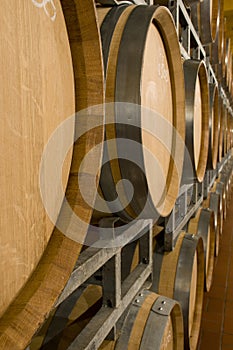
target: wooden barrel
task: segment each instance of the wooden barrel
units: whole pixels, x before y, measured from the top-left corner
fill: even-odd
[[[218,147],[218,161],[221,162],[223,153],[223,138],[224,126],[224,122],[225,106],[224,106],[222,97],[219,97],[219,119],[220,117],[219,124],[220,122],[219,130]]]
[[[226,29],[227,31],[226,24],[226,19],[227,18],[223,17],[223,22],[222,27],[223,25],[222,36],[222,53],[221,62],[222,79],[222,85],[224,85],[226,74],[226,63],[225,58],[226,52],[227,38],[227,34]]]
[[[228,84],[228,88],[231,93],[232,93],[232,83],[233,67],[233,54],[231,49],[229,60],[228,69],[228,78],[229,76]]]
[[[226,86],[230,85],[229,84],[229,67],[231,51],[231,39],[229,38],[226,39],[226,43],[225,60],[226,67],[225,78]]]
[[[186,121],[186,135],[185,142],[192,164],[194,172],[194,176],[200,181],[203,180],[207,164],[209,131],[209,93],[207,77],[206,67],[203,61],[193,60],[186,60],[183,65],[184,69],[185,83]],[[187,154],[185,154],[182,182],[187,183],[192,182],[193,180],[188,173],[190,171],[189,166],[190,162],[187,158]]]
[[[226,168],[224,172],[224,168],[219,177],[219,182],[224,184],[225,195],[226,197],[226,208],[228,208],[229,202],[230,186],[230,172],[229,174]]]
[[[148,290],[144,290],[136,296],[130,308],[125,320],[118,339],[115,341],[104,341],[99,349],[104,350],[111,349],[120,350],[141,349],[139,350],[160,349],[178,349],[176,350],[184,349],[183,326],[182,312],[179,304],[175,301],[166,297],[158,295]]]
[[[204,255],[202,238],[197,236],[183,233],[180,233],[173,251],[171,252],[164,252],[156,242],[153,258],[153,280],[151,289],[155,292],[177,300],[181,305],[183,313],[184,323],[184,349],[196,349],[199,335],[202,311],[204,287]]]
[[[222,157],[225,157],[227,153],[227,109],[225,105],[223,105],[222,116],[221,114],[222,120],[222,151]]]
[[[223,1],[222,0],[218,0],[219,2],[218,8],[219,6],[219,12],[217,26],[217,30],[215,40],[212,44],[211,47],[211,56],[210,58],[211,62],[213,65],[221,63],[222,57],[223,51],[222,53],[223,47],[222,42],[223,38],[224,22],[223,3]]]
[[[230,188],[232,183],[233,169],[233,159],[231,158],[230,158],[222,170],[221,174],[226,175],[227,177],[228,185],[229,189],[229,193],[231,190]]]
[[[225,184],[222,182],[221,182],[219,178],[215,181],[215,182],[211,190],[213,192],[215,192],[220,195],[222,203],[222,206],[223,218],[226,219],[227,204],[226,197],[226,193]]]
[[[1,184],[1,262],[0,339],[0,349],[24,349],[52,307],[65,285],[75,264],[82,245],[70,239],[57,229],[46,213],[41,197],[39,184],[40,164],[44,148],[57,128],[76,111],[89,106],[103,103],[103,86],[102,59],[94,3],[90,0],[84,2],[79,0],[71,1],[68,7],[65,1],[47,1],[45,5],[38,1],[17,0],[13,3],[3,0],[1,4],[1,13],[4,18],[0,32],[2,52],[0,60],[1,88],[1,101],[0,108],[2,117],[1,138],[2,159]],[[53,169],[52,178],[55,182],[58,172],[63,172],[63,187],[66,191],[66,198],[75,214],[83,216],[87,223],[80,228],[81,237],[85,237],[92,210],[85,203],[78,188],[77,179],[80,164],[87,151],[103,140],[103,126],[87,133],[72,147],[76,129],[74,121],[66,131],[66,135],[61,131],[54,158],[50,164]],[[63,196],[55,199],[51,206],[55,218],[62,214]],[[62,169],[57,167],[57,155],[62,154],[68,141],[71,147]],[[93,177],[85,164],[83,164],[83,175]],[[58,193],[58,188],[49,188],[47,192],[48,198],[53,192]],[[97,164],[93,163],[93,169],[98,173]],[[95,159],[101,161],[101,151]],[[103,120],[103,114],[98,117]]]
[[[227,66],[226,79],[226,83],[227,87],[231,94],[232,90],[232,79],[233,61],[233,56],[231,46],[231,41],[229,40],[227,55]]]
[[[231,147],[231,127],[233,118],[229,110],[227,112],[227,133],[226,137],[227,139],[226,144],[227,142],[226,150],[227,148],[227,154],[230,151]]]
[[[218,88],[216,84],[209,84],[210,104],[209,126],[209,141],[208,154],[207,165],[207,169],[216,169],[218,153],[218,141],[220,124],[219,117],[219,97]]]
[[[183,73],[177,35],[172,16],[167,8],[160,6],[129,6],[125,5],[111,9],[99,8],[98,11],[103,48],[103,53],[105,65],[107,110],[106,115],[106,139],[112,141],[111,146],[106,145],[105,152],[106,158],[111,160],[102,165],[100,185],[104,197],[108,202],[111,210],[127,221],[140,217],[155,217],[158,213],[165,216],[169,214],[173,207],[179,190],[180,179],[179,172],[182,173],[184,128],[185,123],[184,114],[184,88]],[[134,190],[131,198],[128,188],[129,181]],[[126,140],[126,146],[123,147],[122,140]],[[116,186],[121,182],[122,186]]]
[[[203,240],[204,251],[205,265],[205,290],[208,292],[210,289],[212,284],[214,267],[215,245],[216,240],[215,231],[214,212],[208,209],[200,208],[197,212],[194,218],[189,221],[188,228],[189,233],[201,236]]]
[[[215,192],[209,192],[207,199],[203,202],[203,206],[204,208],[208,208],[214,212],[214,216],[215,236],[215,256],[218,256],[220,248],[221,238],[223,227],[223,217],[222,204],[222,200],[221,195]]]
[[[194,4],[191,8],[191,18],[195,28],[199,34],[201,41],[204,46],[211,44],[215,41],[218,27],[219,23],[219,0],[204,0]]]

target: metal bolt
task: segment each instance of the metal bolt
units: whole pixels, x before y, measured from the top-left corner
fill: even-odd
[[[162,304],[166,304],[166,301],[164,300],[163,299]]]
[[[135,302],[138,303],[141,301],[138,299],[136,299]]]
[[[161,311],[164,309],[161,307],[159,307],[158,310]]]
[[[143,293],[139,293],[139,297],[143,297]]]

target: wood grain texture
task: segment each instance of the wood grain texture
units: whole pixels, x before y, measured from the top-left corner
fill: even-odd
[[[2,82],[0,95],[1,101],[1,148],[2,152],[1,163],[1,260],[0,273],[2,280],[0,294],[0,316],[5,311],[9,304],[23,286],[38,262],[50,238],[54,225],[47,216],[40,195],[39,179],[40,165],[43,150],[51,135],[61,122],[73,114],[75,109],[73,75],[73,71],[68,39],[62,11],[59,5],[56,19],[53,23],[46,15],[43,9],[36,8],[31,1],[3,1],[2,8],[5,20],[0,23],[1,41],[0,74]],[[64,184],[66,187],[70,168],[71,154],[64,170],[65,179]],[[59,198],[54,205],[55,217],[59,214],[63,198]],[[71,145],[74,135],[74,122],[70,132],[70,139]],[[61,136],[60,147],[62,148],[64,136]]]
[[[195,167],[197,170],[198,166],[200,157],[201,146],[202,128],[202,110],[201,91],[200,80],[198,76],[196,83],[194,99],[194,125],[193,129],[194,135],[193,134],[194,148],[194,155]]]
[[[174,249],[172,252],[165,252],[163,257],[163,261],[160,273],[159,289],[158,292],[167,296],[171,298],[173,298],[175,285],[176,271],[177,264],[183,239],[185,234],[184,232],[179,235],[179,236]]]
[[[189,59],[191,60],[185,60],[183,64],[184,69],[185,85],[186,111],[186,139],[185,139],[188,155],[185,154],[185,159],[183,169],[183,174],[182,183],[189,183],[192,178],[196,178],[199,182],[203,181],[207,164],[209,140],[209,92],[207,70],[204,61]],[[193,169],[194,174],[193,175],[191,169]]]
[[[4,219],[2,232],[6,232],[0,239],[13,238],[12,243],[4,243],[13,253],[17,250],[17,265],[27,266],[27,272],[17,272],[20,281],[8,301],[4,300],[4,308],[18,291],[20,292],[0,320],[0,349],[24,349],[53,306],[66,283],[77,259],[82,246],[62,234],[46,217],[44,208],[40,203],[38,184],[38,168],[43,147],[58,124],[76,111],[97,104],[103,103],[103,84],[102,61],[99,36],[93,0],[84,1],[76,0],[67,2],[55,0],[56,17],[53,22],[50,17],[55,14],[50,6],[46,8],[48,16],[43,8],[36,8],[31,1],[3,1],[2,6],[5,20],[1,22],[1,34],[5,47],[0,59],[1,76],[4,81],[4,93],[0,94],[3,99],[8,102],[1,103],[2,113],[5,117],[5,124],[1,131],[5,136],[3,146],[7,148],[7,165],[2,165],[9,180],[8,186],[0,186],[7,193],[1,196],[6,199],[5,209],[1,207]],[[100,121],[100,127],[83,136],[74,146],[71,167],[68,159],[64,172],[66,181],[69,176],[66,192],[67,199],[74,212],[82,218],[86,224],[80,227],[80,236],[83,240],[93,210],[84,201],[77,183],[77,175],[80,165],[88,150],[103,140],[103,128]],[[88,177],[96,178],[96,169],[101,160],[102,149],[100,150],[90,172],[84,164],[81,171]],[[23,261],[20,256],[20,250],[15,245],[23,245],[26,253]],[[58,214],[62,215],[61,203],[56,203]],[[103,121],[103,114],[98,110],[99,119]],[[92,194],[94,202],[95,189],[91,188]],[[9,233],[12,225],[13,234]],[[69,40],[71,45],[70,53]]]

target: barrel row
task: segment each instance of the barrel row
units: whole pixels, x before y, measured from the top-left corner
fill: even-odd
[[[105,140],[111,140],[111,144],[105,143],[104,153],[109,161],[103,164],[100,179],[100,191],[103,197],[108,203],[110,210],[126,221],[141,218],[167,216],[174,206],[179,190],[180,184],[192,183],[196,179],[203,182],[206,169],[215,169],[217,163],[231,148],[230,126],[232,118],[223,103],[216,85],[208,83],[207,69],[204,61],[192,60],[185,60],[181,63],[177,37],[170,14],[164,7],[132,6],[123,5],[111,8],[97,7],[102,42],[106,85],[105,89],[107,106]],[[140,36],[135,29],[135,22],[140,23],[141,14],[145,12],[146,18],[141,26]],[[122,139],[130,140],[120,155]],[[131,140],[139,146],[136,152]],[[132,185],[134,192],[132,195],[128,182]],[[101,214],[94,213],[99,218]],[[135,106],[135,101],[140,107]]]
[[[103,165],[100,178],[101,195],[108,201],[109,208],[127,222],[137,218],[167,216],[174,206],[180,184],[193,183],[194,180],[203,181],[206,169],[215,169],[217,164],[231,149],[231,132],[232,116],[224,103],[217,86],[208,82],[207,70],[204,62],[197,60],[183,60],[181,64],[176,34],[170,16],[163,6],[151,7],[121,5],[112,9],[99,7],[97,11],[99,18],[105,68],[106,90],[106,102],[111,104],[107,110],[106,138],[112,141],[110,146],[105,145],[104,154],[111,160]],[[119,154],[121,147],[118,140],[123,138],[129,139],[140,144],[137,150],[131,145],[125,146],[123,154]],[[135,22],[140,23],[140,15],[145,12],[148,17],[140,36],[135,29]],[[123,179],[129,180],[135,190],[131,198],[129,185],[122,183]],[[136,101],[141,106],[139,111],[134,105]],[[164,29],[165,21],[170,33]],[[138,50],[135,58],[135,46]],[[121,182],[123,186],[115,188]],[[154,53],[158,50],[159,56]]]
[[[202,43],[205,46],[211,44],[217,40],[218,33],[220,26],[220,19],[224,13],[222,13],[223,7],[223,0],[202,0],[204,1],[196,0],[185,0],[184,3],[189,14],[190,14],[190,18],[193,24],[196,31],[199,35]],[[154,0],[154,4],[158,4],[166,6],[171,7],[171,2],[168,0]]]
[[[223,222],[226,218],[227,208],[232,192],[232,157],[227,162],[210,190],[206,199],[202,202],[202,207],[198,209],[193,218],[191,218],[187,225],[187,233],[181,232],[178,237],[172,252],[165,252],[163,248],[163,240],[160,241],[158,235],[154,241],[154,260],[152,290],[173,298],[181,304],[184,322],[184,349],[196,349],[199,335],[201,317],[203,302],[203,289],[209,293],[213,280],[215,263],[220,250],[223,231]],[[195,254],[191,253],[195,251]]]
[[[187,225],[187,232],[181,232],[178,237],[173,250],[169,252],[164,251],[162,233],[158,227],[154,226],[153,231],[153,278],[150,290],[142,290],[135,298],[118,325],[118,335],[115,340],[104,340],[99,349],[104,350],[117,349],[148,349],[152,346],[156,349],[196,349],[198,342],[202,314],[204,290],[208,292],[211,287],[214,273],[215,259],[219,252],[222,234],[223,216],[223,209],[224,189],[227,183],[229,193],[232,176],[232,160],[229,160],[222,170],[220,177],[216,181],[204,202]],[[77,290],[52,313],[37,335],[33,339],[29,347],[30,350],[47,349],[55,347],[60,350],[66,350],[100,309],[102,304],[102,290],[100,286],[92,285],[84,285]],[[135,268],[139,264],[138,243],[136,241],[131,243],[122,250],[122,278],[125,279]]]
[[[184,1],[191,20],[203,46],[217,78],[220,84],[228,94],[228,97],[231,101],[233,94],[233,84],[232,80],[233,68],[232,63],[233,55],[232,57],[231,39],[227,35],[227,20],[224,16],[224,0],[205,0],[201,1],[197,0],[188,0]],[[171,9],[171,3],[167,0],[154,0],[154,3],[167,6]]]

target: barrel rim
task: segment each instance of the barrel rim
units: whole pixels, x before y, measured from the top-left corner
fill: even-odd
[[[218,150],[218,142],[220,125],[219,114],[219,96],[218,85],[216,84],[209,84],[210,107],[209,126],[209,145],[208,152],[207,169],[216,169],[217,164]],[[214,120],[214,125],[213,123]]]
[[[209,139],[209,98],[208,81],[206,65],[204,61],[200,60],[189,59],[184,61],[183,68],[184,66],[185,86],[185,92],[186,114],[186,146],[189,152],[189,154],[196,172],[196,177],[199,182],[203,181],[207,164],[208,149],[208,145],[205,141]],[[199,156],[199,160],[197,165],[195,164],[194,155],[194,140],[193,136],[194,126],[194,95],[197,78],[200,80],[201,93],[202,109],[202,125],[201,144],[200,148],[202,151]],[[185,169],[185,163],[184,166]]]

